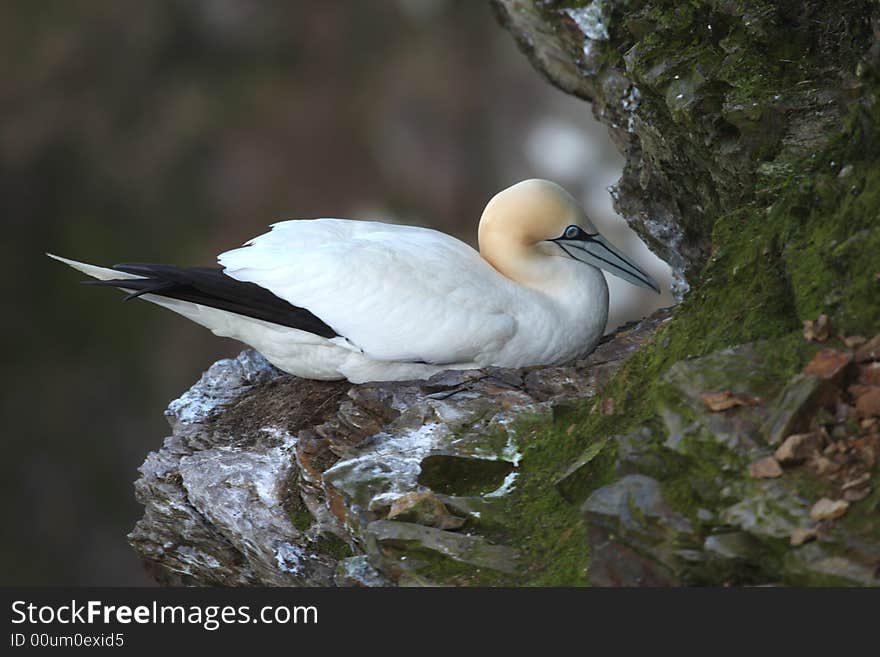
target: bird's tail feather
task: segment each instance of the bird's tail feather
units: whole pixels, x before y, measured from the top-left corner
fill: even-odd
[[[136,296],[184,316],[188,319],[209,329],[216,334],[227,337],[235,337],[234,332],[229,329],[228,313],[199,305],[191,302],[149,294],[150,290],[145,289],[144,283],[155,283],[147,277],[111,268],[102,267],[77,261],[47,253],[46,255],[98,280],[84,282],[99,285],[118,287],[129,293],[128,299]],[[132,288],[123,287],[120,283],[127,280],[132,280]]]
[[[89,264],[69,259],[49,253],[45,253],[49,257],[63,263],[87,275],[102,281],[111,280],[141,279],[145,277],[109,268]]]
[[[129,293],[126,299],[141,298],[177,312],[215,331],[224,330],[229,323],[229,314],[310,333],[325,338],[337,337],[337,332],[306,309],[295,306],[254,283],[238,281],[224,274],[221,268],[192,267],[187,268],[147,263],[125,263],[106,268],[47,254],[51,257],[97,279],[88,283],[119,288]]]

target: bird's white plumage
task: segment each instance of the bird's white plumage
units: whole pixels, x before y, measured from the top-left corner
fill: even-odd
[[[430,229],[373,222],[334,219],[289,220],[275,224],[270,232],[248,242],[244,247],[221,254],[218,259],[228,276],[262,286],[292,304],[310,310],[342,336],[325,341],[336,348],[322,350],[321,367],[353,381],[423,377],[447,368],[472,368],[492,365],[512,367],[565,361],[592,347],[601,334],[607,314],[607,290],[601,272],[564,257],[554,258],[557,295],[523,286],[502,275],[468,245],[448,235]],[[284,369],[317,378],[314,372],[302,372],[300,350],[294,355],[273,360]],[[600,302],[594,305],[585,303],[589,298]]]
[[[608,290],[600,266],[643,286],[657,288],[651,279],[597,233],[575,201],[559,187],[546,181],[525,181],[497,195],[487,206],[480,224],[481,254],[453,237],[430,229],[373,222],[332,219],[293,220],[276,223],[269,232],[217,257],[227,277],[259,286],[291,304],[309,311],[337,333],[331,338],[195,302],[146,293],[139,297],[173,310],[223,336],[235,338],[259,350],[271,363],[293,374],[314,379],[348,379],[353,382],[425,378],[443,369],[491,366],[512,367],[565,362],[590,351],[600,338],[608,315]],[[52,256],[91,276],[104,280],[129,280],[140,276]]]
[[[483,363],[487,355],[497,351],[516,331],[517,318],[509,311],[514,303],[516,288],[502,277],[472,249],[456,239],[433,230],[371,222],[320,219],[287,221],[275,225],[271,232],[253,240],[248,246],[221,254],[218,259],[226,274],[239,280],[256,283],[298,307],[307,308],[345,338],[345,342],[372,359],[384,361],[421,362],[432,364]]]

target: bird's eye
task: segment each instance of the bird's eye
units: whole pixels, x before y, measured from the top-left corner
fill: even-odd
[[[580,230],[577,226],[572,225],[568,227],[565,231],[564,236],[569,239],[573,239],[579,236]]]

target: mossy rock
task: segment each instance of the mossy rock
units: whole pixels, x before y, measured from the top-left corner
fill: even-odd
[[[609,38],[596,40],[574,22],[570,12],[585,3],[559,1],[534,3],[534,13],[516,9],[523,3],[493,0],[504,21],[537,67],[562,89],[593,100],[594,115],[607,123],[628,160],[615,192],[616,208],[681,277],[682,300],[673,317],[599,392],[600,400],[613,400],[614,413],[605,415],[594,398],[573,406],[565,423],[546,418],[529,427],[542,443],[524,454],[520,485],[536,497],[515,497],[527,528],[537,526],[532,517],[564,499],[573,509],[639,475],[657,482],[664,505],[690,523],[691,531],[654,537],[661,549],[620,536],[621,519],[600,521],[592,511],[574,533],[590,547],[567,544],[560,556],[540,541],[535,550],[565,566],[534,575],[534,581],[562,584],[584,582],[574,563],[603,573],[594,584],[734,584],[739,583],[880,584],[875,568],[880,561],[880,535],[876,531],[876,492],[855,505],[814,543],[790,546],[790,531],[808,521],[809,506],[828,491],[828,483],[805,472],[787,472],[777,480],[754,480],[747,466],[814,419],[823,403],[825,381],[798,373],[819,348],[803,339],[802,324],[824,313],[832,319],[834,347],[841,348],[839,337],[880,333],[880,82],[879,8],[867,1],[836,3],[786,1],[669,3],[649,0],[600,3]],[[701,403],[700,393],[723,390],[761,401],[715,414]],[[528,481],[555,482],[555,489],[529,488]],[[602,84],[614,75],[625,84]],[[589,50],[590,66],[578,66]]]

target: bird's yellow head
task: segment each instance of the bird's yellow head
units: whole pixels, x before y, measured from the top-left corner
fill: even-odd
[[[534,282],[547,258],[570,258],[603,269],[636,285],[659,291],[658,287],[651,277],[633,263],[597,231],[578,202],[559,185],[546,180],[530,179],[516,184],[496,194],[487,205],[479,223],[479,243],[481,255],[500,272],[511,279],[528,284]]]

